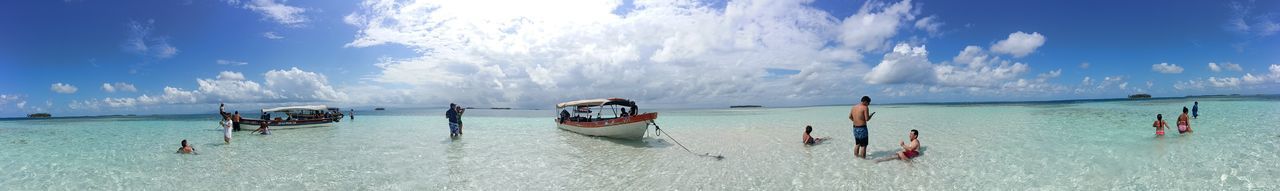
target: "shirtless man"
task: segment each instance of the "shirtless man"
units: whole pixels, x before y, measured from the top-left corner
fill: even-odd
[[[864,96],[860,99],[861,103],[853,107],[848,117],[852,121],[853,125],[852,131],[855,139],[855,148],[854,152],[856,157],[866,159],[866,147],[868,143],[868,136],[867,123],[875,113],[869,113],[869,105],[871,100],[868,96]]]
[[[898,159],[898,160],[909,161],[913,158],[919,155],[918,150],[920,146],[920,143],[917,138],[918,134],[918,130],[912,129],[909,135],[910,143],[905,143],[900,141],[900,145],[903,149],[903,151],[897,153],[897,158],[890,157],[878,160],[877,162],[881,162]]]
[[[1182,114],[1178,117],[1177,122],[1178,129],[1180,134],[1192,132],[1191,126],[1190,126],[1189,122],[1188,109],[1184,106]]]
[[[195,154],[195,149],[188,144],[187,140],[182,140],[180,149],[178,149],[177,153],[184,154]]]

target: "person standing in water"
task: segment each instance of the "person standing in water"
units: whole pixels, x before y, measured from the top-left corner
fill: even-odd
[[[871,99],[867,96],[863,96],[860,101],[861,103],[853,107],[848,117],[853,123],[852,131],[855,139],[855,148],[854,152],[856,157],[866,159],[866,149],[868,142],[868,134],[867,123],[875,113],[869,113],[869,106]]]
[[[239,131],[243,129],[240,127],[241,115],[237,112],[239,111],[235,111],[234,115],[232,118],[232,122],[233,130],[235,131]]]
[[[1165,129],[1168,128],[1167,123],[1163,121],[1162,116],[1162,114],[1157,114],[1157,118],[1153,125],[1156,129],[1156,133],[1154,133],[1158,136],[1161,136],[1165,134]]]
[[[354,120],[354,109],[350,109],[349,114],[351,120]]]
[[[1182,111],[1183,111],[1181,115],[1178,118],[1177,123],[1178,129],[1180,134],[1192,132],[1191,125],[1190,127],[1189,121],[1188,110],[1185,106]]]
[[[448,121],[450,132],[450,137],[455,137],[459,135],[459,125],[460,119],[458,118],[457,105],[451,102],[445,114]]]
[[[1192,113],[1192,117],[1198,119],[1198,101],[1196,101],[1193,106],[1191,110]]]
[[[222,126],[224,130],[224,143],[229,144],[232,138],[232,122],[229,116],[223,114],[224,120],[222,120]]]

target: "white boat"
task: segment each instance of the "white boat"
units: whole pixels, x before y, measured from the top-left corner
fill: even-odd
[[[262,109],[263,114],[272,114],[275,118],[267,119],[269,115],[263,115],[254,120],[253,117],[243,115],[240,123],[243,129],[257,129],[259,125],[265,122],[272,128],[288,128],[328,126],[344,117],[340,112],[334,113],[338,108],[330,108],[323,105],[309,105],[307,106],[291,106]]]
[[[637,107],[633,101],[620,98],[601,99],[579,100],[557,104],[556,108],[560,111],[560,116],[556,119],[557,125],[560,129],[591,136],[597,136],[624,139],[642,139],[649,124],[658,117],[656,112],[637,114]],[[625,113],[618,110],[620,108],[630,108]]]

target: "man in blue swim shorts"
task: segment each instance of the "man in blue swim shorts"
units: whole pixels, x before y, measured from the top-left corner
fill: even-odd
[[[855,139],[855,148],[854,152],[856,157],[866,159],[866,149],[868,142],[868,136],[867,123],[875,113],[869,113],[869,106],[871,99],[867,96],[863,96],[860,101],[862,103],[853,106],[848,118],[853,122],[853,127],[852,131]]]

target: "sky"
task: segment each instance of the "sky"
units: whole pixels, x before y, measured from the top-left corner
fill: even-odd
[[[878,103],[1052,100],[1118,98],[1141,92],[1158,97],[1210,94],[1276,94],[1280,84],[1280,1],[959,1],[741,0],[719,1],[663,0],[556,0],[534,1],[475,0],[363,0],[304,1],[258,0],[200,1],[145,0],[131,1],[69,0],[65,1],[8,1],[0,3],[0,117],[18,117],[45,111],[60,116],[135,114],[210,113],[221,102],[236,110],[255,110],[271,106],[317,104],[365,110],[375,107],[402,108],[442,106],[454,102],[468,106],[548,109],[558,102],[605,97],[632,98],[648,108],[714,108],[745,104],[777,107],[852,103],[865,94]]]

